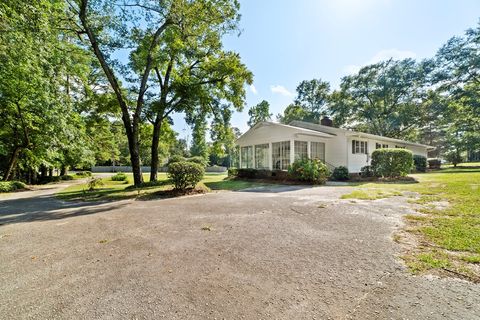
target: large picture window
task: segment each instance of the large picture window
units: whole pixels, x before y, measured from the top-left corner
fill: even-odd
[[[284,142],[280,142],[272,143],[272,165],[273,169],[280,170],[287,170],[289,165],[290,165],[290,141],[282,141]]]
[[[269,167],[268,165],[269,161],[268,156],[269,158],[269,144],[263,144],[259,145],[255,145],[255,168],[260,169],[268,169]]]
[[[311,142],[311,158],[314,159],[320,160],[324,162],[325,162],[325,143],[319,142]]]
[[[253,147],[251,146],[247,146],[245,147],[241,147],[241,168],[253,168]]]
[[[294,141],[294,160],[303,159],[309,158],[308,157],[308,142],[306,141]]]
[[[367,141],[352,140],[352,154],[368,154],[368,148]]]

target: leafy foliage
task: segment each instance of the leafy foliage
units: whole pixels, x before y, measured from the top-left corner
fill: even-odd
[[[343,166],[335,167],[332,173],[332,179],[338,181],[344,181],[349,179],[349,172],[347,167]]]
[[[410,172],[413,167],[413,155],[411,151],[404,149],[394,149],[387,148],[385,149],[379,149],[375,150],[372,154],[372,158],[371,165],[373,171],[376,176],[394,178],[406,176]]]
[[[87,183],[87,187],[89,191],[93,191],[98,188],[104,185],[102,178],[90,177]]]
[[[457,151],[453,150],[454,151],[447,152],[445,155],[445,159],[449,162],[453,164],[455,168],[459,163],[460,163],[464,161],[464,159],[461,154]]]
[[[21,190],[26,188],[26,185],[23,183],[19,181],[0,181],[0,193],[11,192],[18,190]]]
[[[175,190],[181,190],[183,191],[189,188],[193,188],[201,181],[204,175],[205,171],[203,166],[198,163],[183,161],[171,163],[168,167],[168,176],[174,185]]]
[[[427,164],[427,158],[423,156],[419,155],[415,155],[413,156],[414,164],[415,168],[417,172],[426,172]]]
[[[288,172],[290,176],[294,179],[311,183],[317,184],[321,184],[325,183],[328,178],[329,174],[330,174],[328,168],[324,163],[319,160],[315,159],[300,159],[293,162],[289,167]]]
[[[247,123],[251,127],[260,122],[267,121],[271,119],[272,115],[269,109],[270,105],[269,105],[268,101],[264,100],[262,101],[256,105],[250,108],[248,112],[249,117],[250,117]]]
[[[127,175],[125,173],[119,172],[117,173],[111,177],[111,180],[114,181],[126,181],[127,179]]]

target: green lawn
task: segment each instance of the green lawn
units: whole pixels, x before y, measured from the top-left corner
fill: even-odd
[[[343,198],[374,199],[400,195],[406,192],[413,192],[418,193],[419,197],[410,199],[409,202],[418,206],[418,215],[406,215],[407,231],[414,233],[418,236],[420,245],[413,253],[404,257],[406,262],[414,272],[420,272],[430,269],[439,269],[457,272],[476,280],[480,280],[478,269],[471,266],[480,261],[480,168],[475,168],[476,165],[471,165],[457,168],[452,167],[429,173],[412,175],[419,183],[408,184],[404,183],[368,183],[360,185],[359,189],[350,194],[343,196]]]
[[[101,179],[104,185],[99,187],[93,191],[88,191],[88,187],[86,183],[84,184],[74,185],[62,190],[56,194],[58,197],[65,200],[118,200],[131,198],[153,196],[153,193],[161,191],[171,190],[174,186],[168,181],[166,173],[159,173],[159,183],[152,186],[145,186],[141,188],[133,188],[133,177],[131,173],[127,173],[128,181],[112,181],[109,177]],[[202,188],[206,190],[227,190],[234,191],[252,187],[265,186],[269,184],[259,182],[235,180],[228,179],[226,173],[206,173],[203,180],[196,188]],[[149,182],[149,173],[143,173],[144,181]]]

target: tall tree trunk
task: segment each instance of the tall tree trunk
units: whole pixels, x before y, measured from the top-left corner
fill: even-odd
[[[53,169],[51,166],[48,170],[48,174],[51,179],[53,176]]]
[[[12,178],[13,174],[19,154],[21,150],[21,148],[20,146],[16,146],[10,158],[6,171],[4,175],[3,180],[6,181],[10,180]]]
[[[61,176],[66,175],[67,171],[67,166],[62,164],[60,174]]]
[[[151,164],[150,181],[157,181],[158,179],[158,175],[159,159],[158,150],[162,121],[158,118],[157,118],[154,124],[152,140],[151,153]]]
[[[139,153],[138,131],[136,135],[133,131],[127,131],[127,136],[129,144],[130,159],[131,161],[132,169],[134,180],[134,186],[140,186],[143,182],[143,177],[141,169],[141,165]]]

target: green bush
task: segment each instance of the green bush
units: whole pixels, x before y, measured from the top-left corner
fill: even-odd
[[[373,177],[374,175],[374,173],[371,166],[365,166],[361,168],[360,173],[361,177]]]
[[[406,176],[412,170],[413,166],[413,155],[411,151],[404,149],[385,148],[387,149],[378,149],[372,152],[372,160],[371,164],[373,172],[376,176],[385,177],[389,177],[393,178]]]
[[[429,169],[440,169],[441,165],[441,160],[439,159],[434,158],[432,159],[428,159],[428,163]]]
[[[345,181],[349,179],[349,172],[347,167],[343,166],[339,166],[334,169],[332,175],[332,179],[338,181]]]
[[[117,173],[111,177],[111,180],[114,181],[126,181],[127,179],[127,177],[125,173],[119,172]]]
[[[22,182],[18,181],[0,181],[0,193],[8,192],[12,192],[17,190],[26,189],[26,185]]]
[[[206,167],[208,165],[208,161],[204,158],[200,156],[193,156],[195,157],[188,158],[187,161],[190,162],[196,163],[202,165],[204,167]]]
[[[204,175],[205,171],[204,167],[198,163],[183,161],[171,163],[168,167],[168,176],[174,185],[175,190],[181,190],[183,191],[189,188],[194,188],[202,179]]]
[[[288,173],[290,177],[296,180],[304,181],[310,183],[321,184],[325,183],[329,175],[329,171],[327,167],[324,163],[319,160],[315,159],[299,159],[294,162],[289,166]]]
[[[60,179],[65,181],[69,180],[73,180],[74,179],[73,176],[69,175],[63,175],[59,177],[61,178]]]
[[[174,155],[172,156],[171,156],[167,162],[167,166],[168,166],[172,163],[186,161],[185,157],[178,155]]]
[[[416,171],[419,172],[426,172],[427,164],[427,158],[424,156],[418,155],[414,155],[413,158],[414,163]]]
[[[232,167],[228,169],[228,177],[237,177],[238,175],[238,169],[233,167]]]
[[[238,178],[253,179],[258,178],[258,174],[257,170],[250,168],[241,168],[237,170],[237,176]]]

